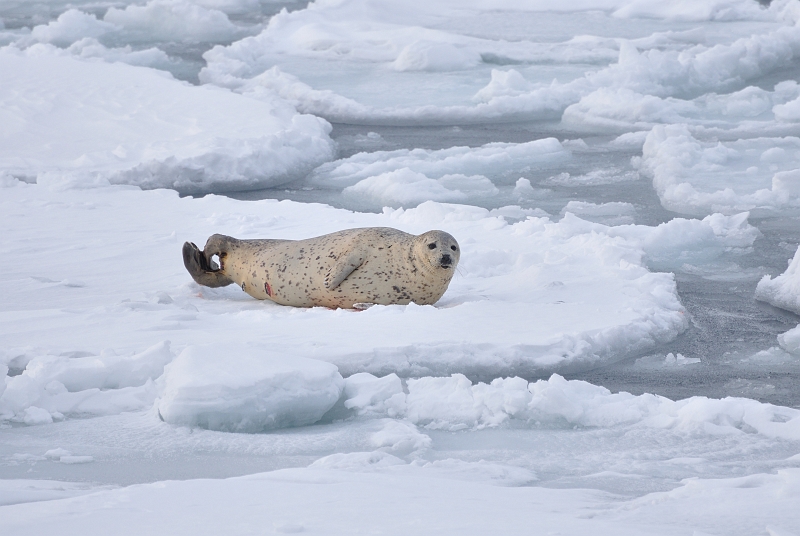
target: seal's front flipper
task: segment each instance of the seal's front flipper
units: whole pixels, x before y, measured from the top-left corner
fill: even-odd
[[[209,265],[204,254],[194,243],[186,242],[182,249],[184,264],[187,270],[195,281],[199,284],[210,287],[219,287],[231,284],[233,281],[226,276],[214,265]]]
[[[326,289],[333,290],[337,287],[354,271],[364,262],[364,255],[357,251],[354,251],[340,258],[325,278],[324,283]]]

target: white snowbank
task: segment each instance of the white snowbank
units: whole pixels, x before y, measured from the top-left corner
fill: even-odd
[[[510,420],[520,421],[533,425],[608,427],[637,424],[648,428],[667,428],[687,431],[697,429],[713,434],[756,432],[766,436],[800,441],[800,410],[767,404],[743,398],[710,399],[703,396],[674,401],[650,393],[636,396],[624,392],[613,393],[602,387],[576,380],[568,381],[555,373],[549,379],[530,383],[519,377],[494,379],[490,384],[482,383],[472,384],[464,375],[456,374],[449,377],[427,377],[407,380],[408,393],[386,387],[397,382],[392,376],[368,379],[362,374],[354,380],[359,389],[344,405],[361,413],[386,413],[407,418],[410,422],[432,429],[458,430],[467,428],[474,429],[496,426]],[[352,392],[345,379],[345,394]]]
[[[10,47],[0,51],[0,69],[6,73],[0,92],[0,100],[14,104],[0,109],[0,172],[48,183],[66,183],[81,186],[109,183],[131,184],[146,188],[169,187],[184,192],[261,188],[296,179],[333,156],[328,124],[319,118],[297,114],[291,106],[277,99],[261,103],[215,88],[192,87],[157,71],[124,65],[77,61],[38,45],[22,52]]]
[[[772,305],[800,314],[800,248],[798,248],[786,271],[773,279],[770,275],[765,275],[758,284],[755,295],[756,299],[770,303]]]
[[[336,367],[331,364],[303,358],[277,356],[260,347],[231,344],[219,344],[199,347],[195,346],[187,348],[165,369],[163,393],[156,404],[160,418],[169,423],[232,432],[259,432],[270,429],[311,424],[319,420],[338,400],[343,390],[343,381]]]
[[[800,324],[797,327],[791,330],[778,336],[778,341],[781,348],[785,351],[795,356],[800,356]]]
[[[717,212],[728,213],[750,210],[762,215],[772,215],[800,209],[800,170],[795,162],[800,150],[800,137],[742,139],[731,142],[701,142],[694,138],[685,125],[655,126],[648,135],[644,145],[640,171],[652,176],[654,185],[664,207],[681,213],[696,214]]]

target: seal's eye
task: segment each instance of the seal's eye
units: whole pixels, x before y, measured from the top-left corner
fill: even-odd
[[[451,248],[451,250],[456,251],[457,249],[455,245],[452,245]]]
[[[437,246],[436,243],[429,243],[427,247],[432,250],[435,249],[436,249]]]

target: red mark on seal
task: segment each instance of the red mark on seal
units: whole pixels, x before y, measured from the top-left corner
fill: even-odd
[[[273,294],[272,289],[268,282],[265,282],[264,286],[265,288],[265,290],[270,298]]]

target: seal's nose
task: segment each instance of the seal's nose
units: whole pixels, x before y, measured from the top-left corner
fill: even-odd
[[[441,266],[450,266],[452,263],[452,259],[450,255],[449,254],[445,254],[441,256],[440,262]]]

